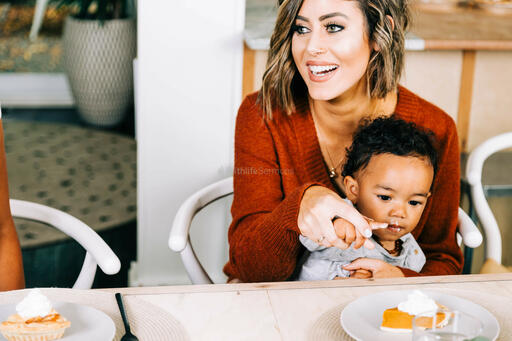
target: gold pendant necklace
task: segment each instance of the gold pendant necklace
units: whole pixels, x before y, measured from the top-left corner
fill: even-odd
[[[336,170],[340,167],[344,159],[344,157],[343,156],[337,164],[334,163],[329,151],[328,146],[325,144],[324,146],[328,156],[330,163],[331,166],[328,165],[329,169],[329,178],[334,179],[341,175],[341,171],[340,169],[340,174],[338,174]],[[317,126],[315,121],[315,126],[316,126],[319,134],[323,135],[323,133],[320,128],[321,127]],[[314,118],[315,114],[314,108],[311,108],[311,113]],[[320,139],[318,139],[318,141],[321,147]]]
[[[335,166],[334,167],[330,167],[329,172],[329,177],[332,179],[336,178],[338,175],[338,173],[336,171],[339,166],[341,166],[341,164],[343,160],[343,158],[341,159],[337,165],[334,165],[334,162],[333,162],[327,146],[325,146],[330,163]],[[340,173],[341,175],[341,171],[340,169]]]
[[[335,168],[331,168],[329,173],[329,177],[331,178],[335,178],[337,175],[335,171]]]

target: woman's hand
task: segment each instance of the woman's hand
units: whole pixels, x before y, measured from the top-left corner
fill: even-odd
[[[335,246],[341,249],[346,249],[354,242],[354,247],[358,248],[362,245],[369,249],[375,248],[373,243],[367,239],[372,236],[372,229],[379,228],[387,226],[387,224],[378,223],[368,220],[363,216],[353,207],[345,202],[334,192],[322,186],[312,186],[306,190],[301,202],[298,218],[298,226],[302,235],[324,246],[329,247]]]
[[[380,278],[401,277],[405,277],[402,271],[397,267],[385,262],[381,260],[368,258],[360,258],[355,260],[349,264],[343,266],[343,269],[356,273],[361,270],[363,270],[371,272],[373,278]],[[353,277],[351,272],[351,278]],[[354,278],[360,278],[359,276]]]

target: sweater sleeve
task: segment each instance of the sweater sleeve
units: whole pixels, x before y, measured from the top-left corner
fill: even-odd
[[[418,242],[426,256],[427,260],[425,265],[419,274],[409,269],[401,269],[405,276],[432,275],[447,275],[460,274],[462,269],[463,261],[461,250],[456,241],[456,233],[458,217],[460,182],[460,163],[459,144],[455,125],[452,119],[447,119],[438,124],[444,125],[445,134],[436,134],[439,145],[438,171],[435,178],[431,197],[419,224],[423,227],[416,237]]]
[[[294,169],[281,169],[273,138],[268,126],[262,117],[258,105],[250,97],[242,103],[237,117],[235,135],[234,196],[231,211],[233,219],[228,232],[229,248],[229,261],[223,270],[231,278],[237,278],[244,282],[278,281],[287,279],[292,276],[301,247],[298,239],[299,231],[297,224],[298,212],[304,191],[314,183],[307,183],[299,186],[285,196],[282,184],[281,177],[294,172]]]

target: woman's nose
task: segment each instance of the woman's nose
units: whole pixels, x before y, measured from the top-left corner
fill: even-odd
[[[307,49],[310,54],[315,57],[325,53],[326,49],[323,45],[321,37],[317,34],[313,32],[312,32],[310,36],[310,38],[308,42]]]

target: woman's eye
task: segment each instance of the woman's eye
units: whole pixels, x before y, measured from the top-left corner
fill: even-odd
[[[384,201],[387,201],[391,200],[391,197],[386,195],[377,195],[377,197]]]
[[[413,200],[411,200],[410,202],[409,200],[409,204],[412,206],[415,206],[422,205],[422,202],[417,201]]]
[[[330,33],[335,33],[343,30],[344,28],[343,26],[336,24],[327,24],[326,27],[327,32]]]
[[[304,34],[309,32],[309,29],[307,27],[300,25],[294,25],[293,27],[293,31],[298,33],[299,34]]]

